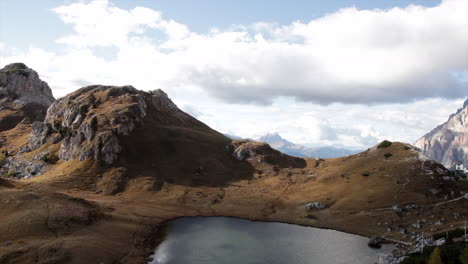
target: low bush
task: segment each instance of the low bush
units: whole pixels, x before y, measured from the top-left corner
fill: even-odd
[[[445,232],[443,232],[435,234],[432,236],[434,240],[437,240],[442,238],[446,238],[448,242],[452,241],[453,238],[458,238],[463,236],[464,234],[464,230],[459,228],[458,228]]]
[[[457,242],[459,243],[446,244],[437,248],[433,247],[425,247],[422,252],[412,253],[399,264],[431,264],[435,263],[454,264],[468,264],[468,242]]]
[[[80,114],[85,115],[87,114],[89,110],[89,106],[86,104],[82,105],[80,107]]]
[[[49,164],[53,164],[57,163],[59,159],[58,156],[52,153],[48,153],[50,154],[44,155],[41,159],[42,161]]]
[[[386,158],[388,158],[392,156],[392,153],[385,153],[384,156]]]
[[[392,142],[390,141],[385,140],[381,142],[378,146],[378,148],[386,148],[392,145]]]

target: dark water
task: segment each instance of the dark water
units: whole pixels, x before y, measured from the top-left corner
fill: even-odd
[[[169,223],[166,230],[166,238],[156,249],[151,264],[167,263],[174,264],[290,264],[372,264],[377,262],[378,254],[391,251],[391,246],[386,246],[378,250],[367,247],[368,238],[340,232],[280,223],[255,222],[241,219],[218,217],[196,217],[178,219]]]

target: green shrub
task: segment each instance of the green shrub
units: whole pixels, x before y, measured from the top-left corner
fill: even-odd
[[[53,124],[52,126],[55,131],[60,131],[62,127],[60,120],[55,120],[54,119]]]
[[[443,264],[441,256],[441,251],[439,247],[436,247],[433,251],[428,262],[428,264]]]
[[[424,247],[423,252],[421,253],[413,253],[411,254],[400,263],[401,264],[427,264],[427,262],[434,249],[434,247]]]
[[[448,238],[448,241],[450,241],[454,238],[458,238],[463,236],[464,234],[464,230],[459,228],[457,228],[447,232],[443,232],[435,234],[432,236],[434,240],[437,240],[441,238]]]
[[[434,263],[455,264],[468,264],[468,242],[457,242],[459,243],[446,244],[441,246],[437,248],[433,247],[424,247],[423,252],[413,253],[403,260],[400,264],[430,264]]]
[[[388,158],[392,156],[392,153],[385,153],[384,156],[386,158]]]
[[[410,150],[412,148],[408,146],[404,146],[404,150]]]
[[[59,159],[58,156],[52,153],[49,153],[45,155],[40,159],[44,162],[49,164],[53,164],[57,163]]]
[[[87,114],[89,110],[89,106],[86,104],[82,105],[80,107],[80,114],[85,115]]]
[[[13,168],[10,168],[6,174],[5,175],[6,178],[14,178],[16,177],[16,173]]]
[[[0,156],[0,163],[4,161],[9,155],[8,151],[6,150],[2,150]]]
[[[385,140],[381,142],[378,146],[378,148],[386,148],[392,145],[392,142],[390,141]]]

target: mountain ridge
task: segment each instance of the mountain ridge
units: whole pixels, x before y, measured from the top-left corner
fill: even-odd
[[[351,155],[360,152],[360,151],[345,149],[347,148],[339,148],[332,146],[310,147],[306,147],[302,145],[293,143],[287,140],[282,137],[276,132],[272,133],[268,133],[265,135],[258,138],[257,141],[265,142],[269,144],[274,148],[280,151],[293,156],[302,157],[325,158],[334,158]]]
[[[468,167],[468,98],[461,108],[457,109],[457,111],[449,116],[447,121],[439,125],[423,136],[414,143],[415,146],[421,149],[422,153],[430,158],[435,160],[441,163],[448,168],[454,168],[455,165],[462,164]]]

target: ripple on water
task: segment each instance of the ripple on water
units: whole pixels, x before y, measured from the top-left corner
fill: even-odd
[[[219,217],[193,217],[191,218],[182,218],[169,222],[165,231],[166,237],[156,249],[150,264],[236,264],[240,263],[253,264],[282,264],[286,263],[303,264],[347,264],[351,263],[370,264],[376,263],[379,253],[389,253],[393,246],[386,245],[380,249],[372,249],[367,246],[368,239],[364,237],[341,232],[281,223],[259,222],[233,218]]]

